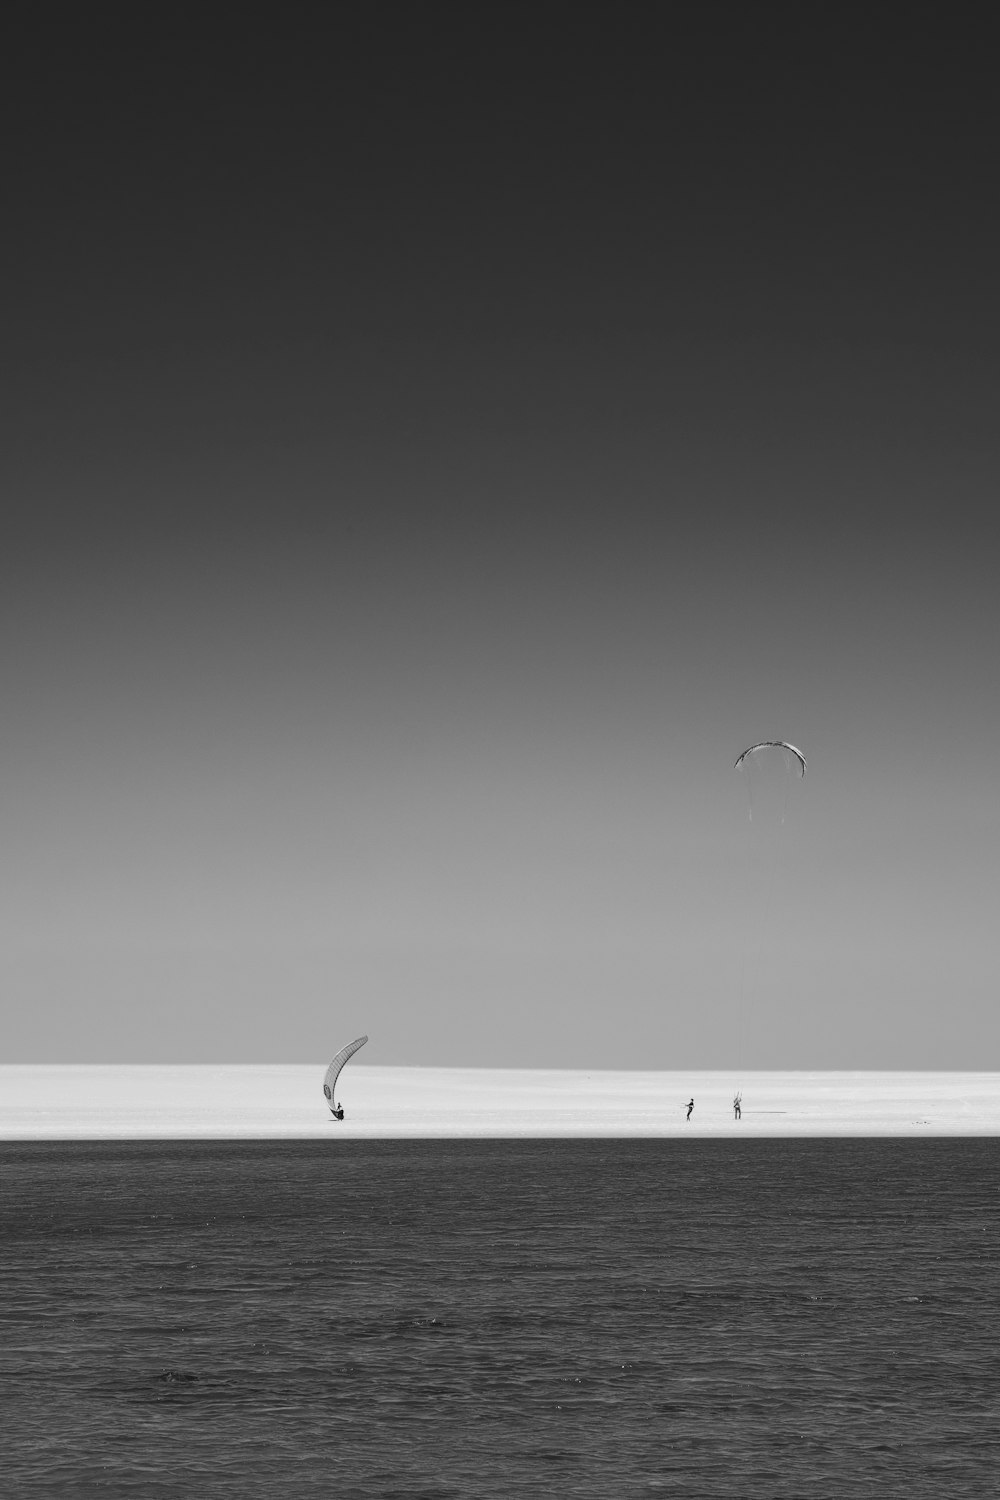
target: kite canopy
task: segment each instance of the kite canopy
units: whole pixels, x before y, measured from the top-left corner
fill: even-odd
[[[738,769],[748,758],[763,750],[770,748],[776,748],[791,752],[796,758],[799,764],[799,776],[804,777],[806,770],[806,761],[802,752],[789,742],[781,741],[765,741],[754,744],[743,751],[734,764],[734,768]]]
[[[335,1088],[338,1076],[346,1063],[368,1040],[369,1036],[365,1035],[353,1041],[336,1054],[330,1063],[325,1076],[323,1088],[324,1094],[332,1110],[335,1103]]]

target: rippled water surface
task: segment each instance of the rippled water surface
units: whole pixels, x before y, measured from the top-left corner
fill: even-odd
[[[1000,1144],[990,1139],[838,1140],[1,1143],[0,1280],[3,1492],[12,1496],[271,1497],[503,1497],[530,1496],[837,1497],[994,1496],[1000,1471],[1000,1268],[997,1245]]]

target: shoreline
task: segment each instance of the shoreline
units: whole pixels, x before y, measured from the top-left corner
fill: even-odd
[[[350,1063],[338,1088],[347,1112],[343,1122],[334,1121],[322,1097],[323,1064],[111,1065],[33,1064],[0,1066],[0,1141],[204,1138],[295,1139],[504,1138],[710,1138],[848,1136],[1000,1136],[1000,1072],[773,1071],[695,1070],[657,1071],[387,1067]],[[735,1121],[731,1102],[738,1087],[743,1095],[742,1119]],[[689,1122],[685,1107],[692,1096],[696,1103]]]

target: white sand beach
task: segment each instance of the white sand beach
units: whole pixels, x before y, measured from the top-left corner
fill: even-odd
[[[755,1072],[739,1078],[720,1072],[510,1070],[352,1065],[337,1088],[347,1111],[343,1123],[332,1119],[322,1093],[324,1065],[73,1066],[29,1065],[0,1067],[0,1139],[227,1138],[575,1137],[677,1137],[955,1135],[1000,1135],[1000,1074],[965,1072]],[[731,1101],[738,1086],[742,1093],[742,1119],[735,1120]],[[692,1097],[696,1104],[688,1122],[685,1108]]]

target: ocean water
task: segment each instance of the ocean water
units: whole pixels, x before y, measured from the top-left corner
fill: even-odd
[[[981,1497],[997,1495],[1000,1471],[1000,1142],[981,1138],[706,1141],[632,1140],[0,1143],[1,1493],[12,1496],[221,1497],[420,1497],[619,1496],[764,1497]]]

